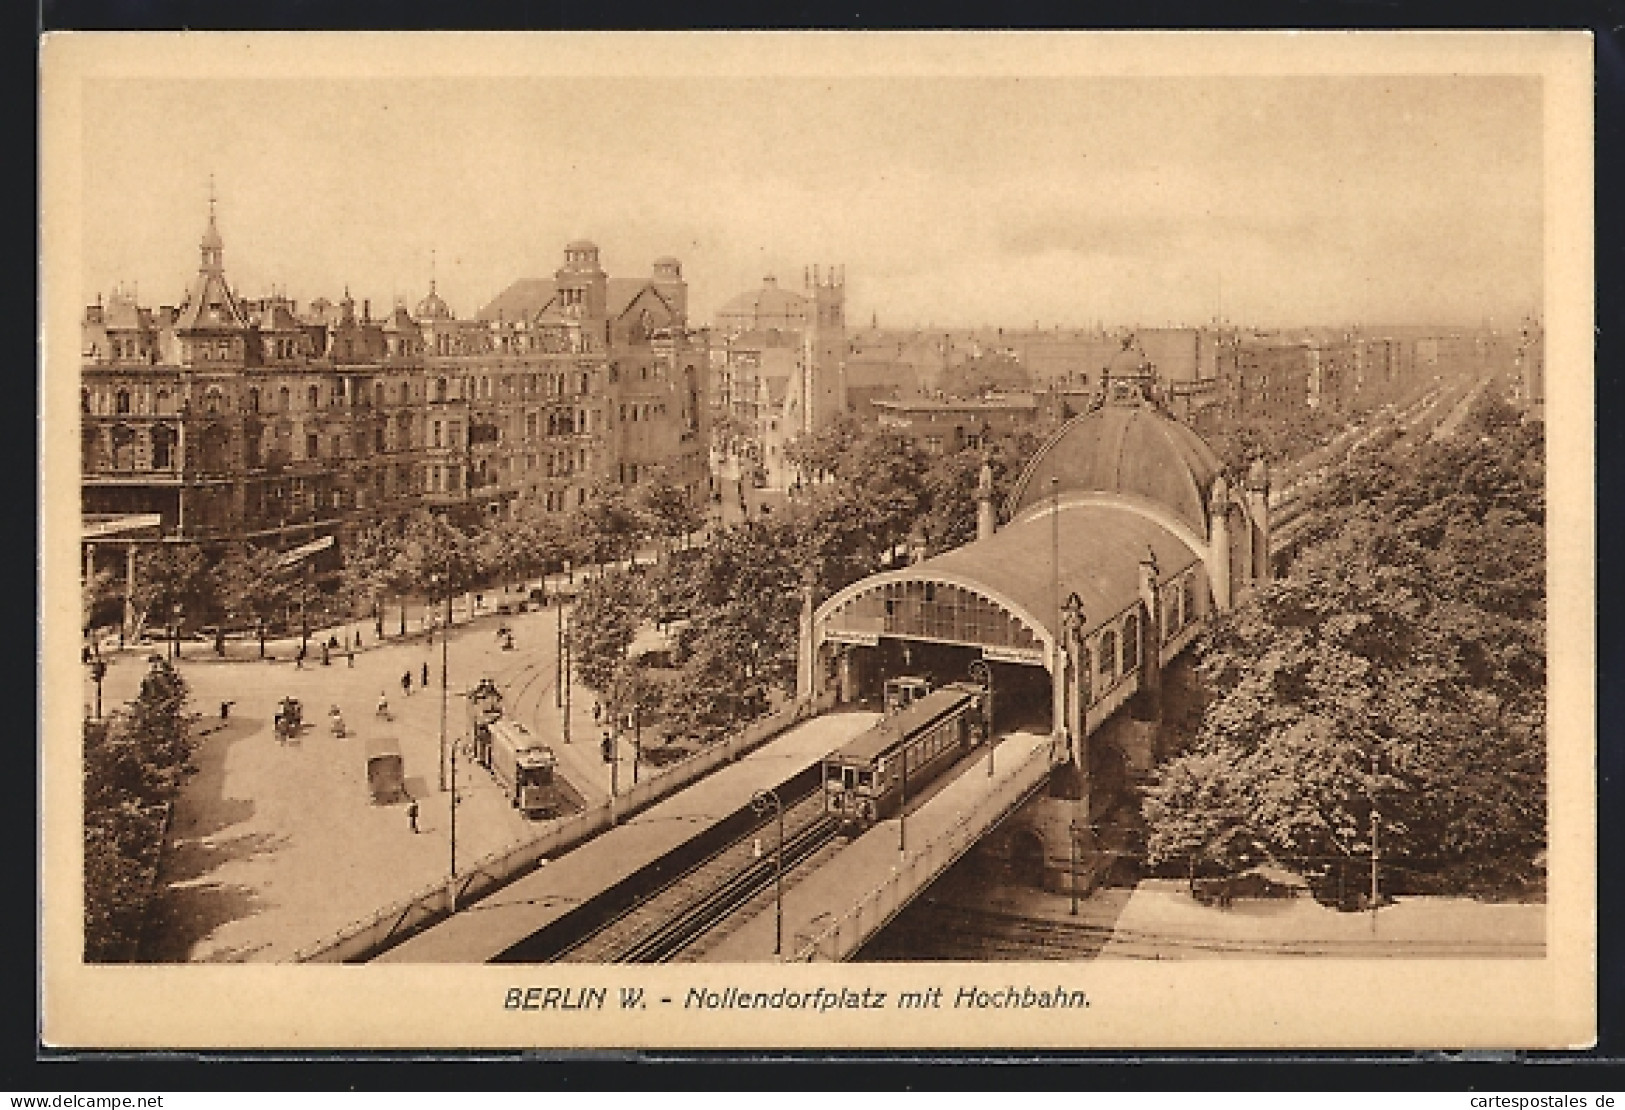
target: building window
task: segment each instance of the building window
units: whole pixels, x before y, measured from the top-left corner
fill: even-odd
[[[442,447],[442,422],[437,420],[432,423],[432,445],[437,448]]]
[[[309,433],[306,438],[306,457],[310,459],[314,459],[319,457],[319,436],[314,433]]]
[[[1099,676],[1109,683],[1116,675],[1117,643],[1115,631],[1107,630],[1101,636],[1099,643]]]
[[[248,390],[247,397],[247,411],[251,413],[258,413],[260,410],[260,393],[258,387],[252,387]],[[168,394],[160,393],[160,405]]]
[[[280,411],[286,412],[291,410],[291,396],[290,389],[286,386],[282,386],[279,391],[279,407]]]
[[[315,385],[311,385],[307,391],[307,400],[308,406],[312,409],[319,407],[319,387]]]
[[[126,390],[120,389],[115,396],[115,413],[121,415],[130,414],[131,408],[130,393]]]
[[[222,401],[222,394],[219,388],[215,387],[211,387],[207,392],[205,396],[205,404],[206,412],[210,414],[216,414],[220,412]]]

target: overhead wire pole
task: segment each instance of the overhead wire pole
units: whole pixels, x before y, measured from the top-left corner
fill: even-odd
[[[1060,591],[1059,553],[1058,476],[1052,474],[1050,481],[1052,526],[1051,530],[1052,596],[1052,614],[1054,618],[1054,672],[1051,678],[1061,690],[1062,698],[1052,698],[1052,713],[1057,717],[1052,726],[1052,732],[1064,735],[1065,725],[1064,717],[1065,697],[1061,633],[1062,625]]]

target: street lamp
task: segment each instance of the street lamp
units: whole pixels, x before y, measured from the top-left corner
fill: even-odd
[[[641,713],[640,706],[635,703],[632,711],[634,751],[633,772],[633,785],[637,786],[639,779],[639,767],[641,759]]]
[[[987,773],[990,778],[994,776],[994,725],[993,684],[991,666],[985,659],[978,658],[972,661],[968,669],[971,680],[985,688],[985,730],[988,753]]]
[[[1079,913],[1079,904],[1077,878],[1079,860],[1076,819],[1072,819],[1069,823],[1070,857],[1070,915],[1075,916]]]
[[[311,578],[311,565],[308,559],[303,566],[304,571],[301,589],[301,656],[307,653],[310,632],[308,610],[309,591]]]
[[[99,655],[99,651],[90,663],[89,673],[96,685],[95,717],[98,721],[102,719],[102,685],[107,669],[107,664]]]
[[[560,657],[562,664],[562,730],[563,742],[568,745],[571,741],[571,670],[569,625],[565,624],[562,635],[562,651]]]
[[[439,787],[442,792],[447,791],[447,761],[448,757],[447,740],[448,695],[447,688],[449,669],[449,635],[442,634],[441,702],[439,744]],[[448,632],[451,620],[451,577],[448,569],[444,576],[437,573],[431,577],[431,589],[438,590],[444,587],[447,626]],[[453,798],[453,812],[455,808],[455,798]]]
[[[757,790],[751,797],[752,811],[758,814],[765,814],[770,805],[775,812],[777,820],[777,839],[775,847],[775,902],[776,906],[774,955],[782,955],[783,911],[783,859],[784,819],[782,802],[778,794],[772,789]]]

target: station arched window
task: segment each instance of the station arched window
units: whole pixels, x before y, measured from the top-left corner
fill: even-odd
[[[1139,666],[1139,642],[1140,622],[1137,614],[1130,614],[1126,619],[1123,626],[1122,652],[1124,673],[1130,673]]]

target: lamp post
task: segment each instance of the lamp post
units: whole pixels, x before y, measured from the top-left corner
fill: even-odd
[[[1379,903],[1379,842],[1380,819],[1377,796],[1379,766],[1377,749],[1373,747],[1371,758],[1371,799],[1370,832],[1371,840],[1370,885],[1371,926],[1374,933],[1377,926],[1377,915]]]
[[[639,779],[639,768],[641,760],[641,709],[635,702],[632,713],[633,721],[634,757],[633,766],[633,785],[637,786]]]
[[[563,666],[565,646],[564,595],[562,589],[557,596],[557,635],[555,669],[555,707],[560,709],[563,705],[564,673]]]
[[[450,884],[448,894],[448,903],[450,911],[454,913],[457,909],[456,827],[458,798],[456,787],[456,759],[457,747],[455,743],[449,748],[451,792],[450,790],[449,824]]]
[[[172,615],[173,619],[172,634],[172,657],[178,661],[181,657],[181,630],[183,619],[183,606],[178,603],[173,606]]]
[[[561,658],[562,662],[562,730],[563,742],[567,744],[571,743],[571,679],[570,638],[566,627],[563,637]]]
[[[971,661],[968,671],[971,679],[985,688],[985,730],[988,749],[987,776],[991,778],[995,774],[994,757],[994,739],[993,724],[994,718],[992,667],[984,658]]]
[[[439,785],[442,792],[448,790],[447,775],[448,747],[447,742],[448,718],[449,630],[451,619],[451,577],[449,568],[445,574],[435,574],[431,579],[431,589],[444,591],[446,628],[441,637],[442,652],[440,725],[439,738]],[[455,811],[455,795],[453,801],[453,815]]]
[[[1070,861],[1070,915],[1075,916],[1079,913],[1079,904],[1077,880],[1078,865],[1079,861],[1078,857],[1077,824],[1075,820],[1069,821]]]
[[[99,657],[99,649],[97,655],[91,660],[89,672],[96,686],[95,717],[98,721],[102,719],[102,686],[107,668],[106,662]]]
[[[900,855],[906,854],[906,809],[908,801],[908,748],[906,744],[899,749],[898,757],[901,761],[901,773],[899,819],[899,851]]]
[[[301,587],[301,654],[307,653],[310,632],[308,610],[309,591],[311,576],[311,568],[308,557],[303,566],[303,575]]]
[[[751,797],[752,810],[758,814],[765,814],[770,805],[775,812],[777,820],[777,840],[775,846],[775,903],[776,907],[774,956],[782,956],[783,910],[783,859],[784,819],[782,802],[778,794],[773,789],[757,790]]]

